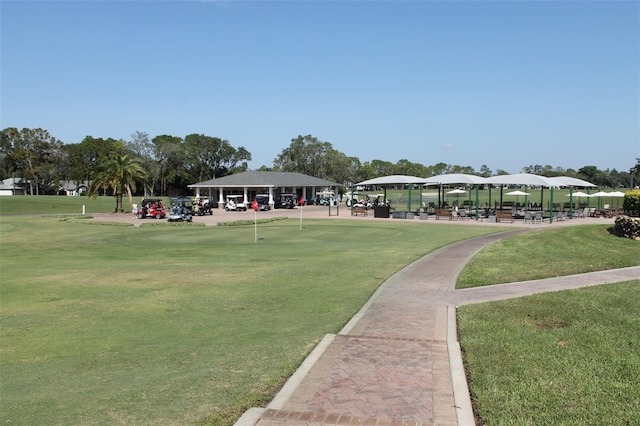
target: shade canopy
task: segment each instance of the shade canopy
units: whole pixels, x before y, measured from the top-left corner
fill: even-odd
[[[486,178],[479,176],[467,174],[444,174],[427,178],[426,185],[449,184],[482,184],[486,183]]]
[[[523,191],[517,190],[513,191],[510,192],[504,194],[506,195],[510,195],[523,196],[530,195],[532,194]]]
[[[593,195],[589,194],[579,191],[576,192],[572,192],[574,193],[567,194],[567,196],[582,197],[590,197]]]
[[[624,197],[625,195],[626,194],[620,191],[614,191],[609,193],[608,192],[608,196],[615,197]]]
[[[584,180],[572,177],[566,176],[560,176],[556,177],[547,178],[556,183],[556,186],[575,187],[596,187],[596,185]]]
[[[557,186],[558,184],[543,176],[533,174],[521,173],[522,174],[499,175],[486,178],[487,183],[501,185],[514,185],[543,186],[548,187]]]
[[[426,178],[422,178],[413,176],[403,175],[391,175],[387,176],[384,176],[363,181],[355,184],[359,186],[372,185],[378,185],[383,186],[383,185],[406,184],[423,184],[426,182]]]
[[[590,194],[591,197],[603,197],[610,196],[610,194],[604,191],[600,191],[593,194]]]
[[[467,191],[460,189],[453,189],[455,190],[448,191],[447,194],[466,194],[467,192]]]

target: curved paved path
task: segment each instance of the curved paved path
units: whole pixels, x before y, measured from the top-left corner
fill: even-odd
[[[246,412],[236,425],[274,426],[279,425],[472,425],[474,421],[459,345],[456,339],[455,306],[599,284],[640,278],[640,267],[464,290],[454,290],[455,281],[461,269],[476,252],[495,241],[531,230],[519,229],[454,243],[431,253],[403,269],[386,281],[338,335],[328,335],[309,356],[265,410],[256,408]]]

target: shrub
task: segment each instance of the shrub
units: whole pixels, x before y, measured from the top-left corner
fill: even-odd
[[[616,219],[612,231],[614,235],[627,238],[636,239],[640,240],[640,218],[623,215],[619,215]]]
[[[627,191],[624,198],[623,207],[625,214],[632,217],[640,217],[640,189],[636,190]]]

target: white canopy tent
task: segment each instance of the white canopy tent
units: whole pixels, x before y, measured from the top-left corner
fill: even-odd
[[[572,177],[566,176],[560,176],[556,177],[547,178],[556,183],[556,186],[573,187],[581,187],[585,188],[596,187],[596,185],[584,180]]]
[[[485,184],[488,179],[480,176],[465,174],[445,174],[443,175],[439,175],[427,178],[425,185],[434,184]]]
[[[487,183],[487,179],[480,176],[468,174],[454,173],[450,174],[437,175],[428,178],[424,186],[434,185],[438,185],[438,189],[439,205],[440,203],[440,194],[442,185],[462,184],[467,185],[475,185],[476,189],[476,206],[479,202],[478,195],[478,186],[483,185]],[[476,218],[477,220],[478,213],[476,208]],[[471,199],[469,199],[470,203]]]
[[[398,184],[424,184],[427,180],[427,179],[414,176],[404,175],[388,175],[363,181],[356,184],[358,186],[370,186],[375,185],[382,186],[386,186]]]
[[[584,180],[567,176],[551,177],[546,177],[532,174],[522,173],[521,174],[503,175],[487,178],[487,181],[492,184],[507,185],[539,186],[544,190],[545,187],[550,188],[551,192],[550,203],[551,203],[550,214],[550,222],[553,222],[553,196],[555,187],[570,187],[570,205],[571,207],[570,214],[573,218],[573,213],[572,192],[574,187],[595,187],[596,185]],[[543,191],[541,197],[541,205],[542,203]]]
[[[388,175],[363,181],[356,184],[356,186],[380,186],[385,188],[385,200],[386,198],[386,187],[400,184],[408,186],[408,201],[407,210],[411,212],[411,206],[412,202],[411,197],[411,193],[413,185],[423,185],[427,179],[414,176],[406,175]]]
[[[486,179],[487,183],[498,185],[519,185],[533,186],[550,187],[558,185],[548,178],[543,176],[533,174],[521,173],[522,174],[499,175],[490,177]]]
[[[525,173],[519,173],[521,174],[501,175],[494,176],[487,178],[487,183],[495,185],[500,185],[500,204],[502,207],[502,191],[504,185],[537,186],[542,187],[541,200],[541,207],[543,204],[544,187],[551,188],[551,205],[553,205],[553,188],[558,185],[546,177],[538,175]],[[550,210],[550,224],[553,220],[553,207]]]
[[[573,218],[574,216],[574,209],[573,198],[574,194],[573,191],[574,187],[591,188],[597,186],[585,180],[567,176],[559,176],[548,178],[557,184],[557,186],[568,187],[570,191],[569,195],[570,199],[569,203],[570,207],[570,217]]]

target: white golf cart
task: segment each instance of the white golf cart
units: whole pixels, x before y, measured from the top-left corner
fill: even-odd
[[[244,201],[244,197],[241,195],[227,195],[226,198],[227,200],[224,207],[226,211],[246,211],[247,207]]]

